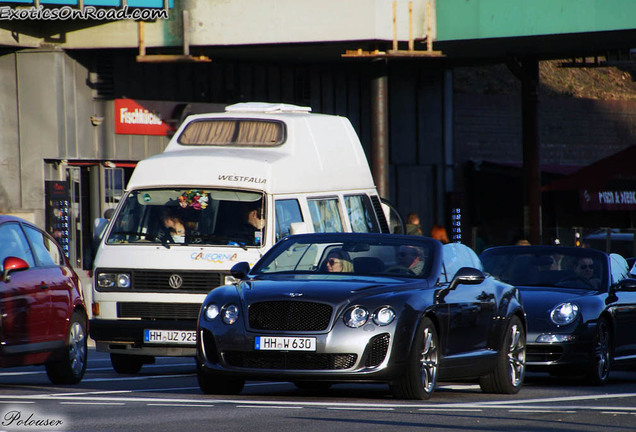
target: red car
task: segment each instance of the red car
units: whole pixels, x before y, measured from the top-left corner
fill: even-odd
[[[44,364],[50,381],[55,384],[74,384],[80,382],[85,373],[87,361],[87,315],[81,289],[81,282],[67,260],[61,248],[52,237],[32,224],[20,218],[0,215],[0,335],[0,367],[6,367]]]

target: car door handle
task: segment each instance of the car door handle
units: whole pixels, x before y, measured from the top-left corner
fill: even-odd
[[[43,282],[39,285],[40,290],[41,289],[49,289],[49,285]]]

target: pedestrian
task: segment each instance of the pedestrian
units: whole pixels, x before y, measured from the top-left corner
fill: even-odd
[[[407,215],[406,222],[406,235],[418,235],[420,236],[424,234],[421,228],[420,223],[419,217],[416,213],[412,212]]]
[[[436,224],[431,227],[430,237],[439,241],[443,244],[445,244],[449,243],[449,239],[446,230],[442,225]]]

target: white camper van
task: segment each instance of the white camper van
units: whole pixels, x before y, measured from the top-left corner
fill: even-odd
[[[114,369],[121,373],[137,373],[144,363],[154,362],[154,356],[195,356],[196,320],[204,296],[217,286],[233,282],[229,269],[239,261],[254,263],[279,239],[296,232],[389,232],[389,227],[360,142],[349,121],[343,117],[310,113],[308,108],[286,105],[244,103],[228,106],[226,112],[189,116],[180,127],[163,153],[139,162],[131,178],[127,190],[102,238],[95,260],[90,332],[98,351],[109,352]]]

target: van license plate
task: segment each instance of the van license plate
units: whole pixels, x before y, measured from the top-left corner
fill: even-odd
[[[310,337],[309,338],[303,337],[269,337],[263,336],[255,338],[255,350],[295,351],[316,351],[316,338]]]
[[[160,330],[146,329],[144,332],[144,342],[147,343],[170,344],[177,344],[196,345],[196,331],[172,330]]]

